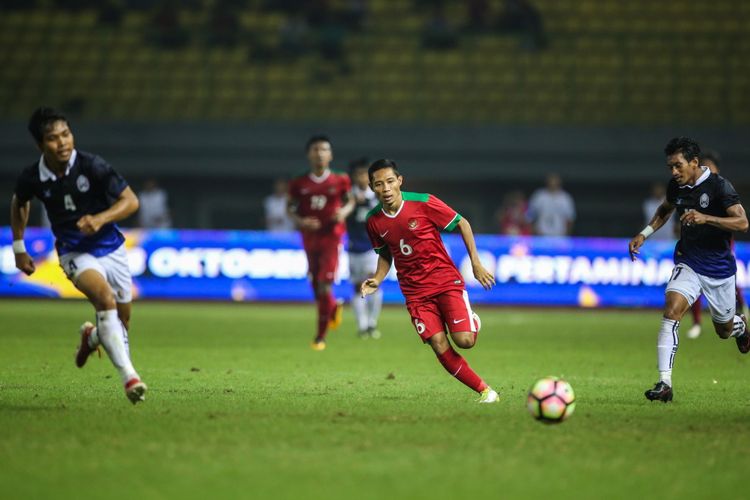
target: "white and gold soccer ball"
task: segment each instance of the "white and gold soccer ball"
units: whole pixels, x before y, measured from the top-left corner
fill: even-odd
[[[545,423],[560,423],[567,419],[574,411],[576,403],[575,396],[572,386],[566,381],[556,377],[550,376],[539,380],[533,385],[528,394],[527,401],[527,407],[532,416],[536,419]]]

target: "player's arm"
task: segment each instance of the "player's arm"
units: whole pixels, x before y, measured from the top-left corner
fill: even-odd
[[[489,290],[495,285],[495,279],[492,273],[485,269],[480,260],[477,250],[475,240],[472,229],[467,219],[461,218],[456,226],[460,232],[470,259],[474,276],[484,289]]]
[[[13,249],[15,257],[15,263],[16,267],[27,275],[31,275],[35,270],[35,266],[32,258],[25,249],[24,240],[25,228],[27,227],[30,210],[30,200],[22,203],[14,194],[11,201],[10,221],[13,240]]]
[[[348,191],[343,195],[342,200],[344,201],[344,205],[335,212],[334,219],[336,222],[340,222],[346,219],[353,211],[356,205],[356,201],[351,191]]]
[[[726,209],[727,217],[721,217],[705,214],[694,210],[688,210],[681,216],[680,221],[684,224],[689,225],[698,224],[706,224],[714,226],[726,231],[748,232],[748,222],[745,210],[742,205],[738,203],[731,206]]]
[[[656,210],[654,215],[649,223],[642,231],[632,238],[629,244],[629,252],[632,260],[634,261],[639,253],[640,248],[648,237],[654,232],[661,228],[669,219],[674,211],[675,207],[669,201],[665,200]]]
[[[392,257],[387,247],[384,247],[378,251],[378,260],[376,270],[373,276],[362,283],[360,290],[362,297],[364,297],[375,292],[386,277],[390,271],[392,261]]]
[[[107,209],[96,214],[85,215],[78,220],[77,226],[80,231],[87,235],[92,235],[99,231],[104,225],[120,221],[128,217],[137,211],[139,207],[139,202],[137,197],[128,185],[120,194],[114,203]]]

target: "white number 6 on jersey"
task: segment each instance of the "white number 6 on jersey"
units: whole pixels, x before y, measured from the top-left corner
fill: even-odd
[[[426,328],[425,324],[421,322],[417,319],[414,319],[414,323],[417,333],[421,335],[425,332]]]
[[[399,242],[400,250],[403,255],[408,256],[412,254],[413,252],[413,248],[404,242],[404,241],[403,237]]]

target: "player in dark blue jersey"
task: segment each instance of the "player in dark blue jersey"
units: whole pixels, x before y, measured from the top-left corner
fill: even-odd
[[[349,167],[352,184],[352,194],[355,201],[355,207],[351,215],[347,218],[348,252],[350,275],[350,281],[354,287],[351,302],[360,338],[380,338],[381,334],[377,327],[379,316],[382,306],[382,291],[379,289],[364,299],[360,292],[362,283],[367,279],[372,277],[377,267],[377,255],[373,252],[366,225],[367,213],[377,205],[378,201],[373,191],[369,188],[368,163],[366,157],[351,161]]]
[[[646,391],[645,396],[650,400],[671,401],[673,396],[671,374],[679,341],[678,330],[680,320],[702,292],[708,301],[716,333],[723,339],[734,337],[741,354],[750,351],[750,337],[745,316],[736,314],[735,302],[736,262],[731,248],[732,232],[748,230],[748,220],[738,195],[729,181],[700,164],[700,147],[690,138],[680,137],[673,139],[666,145],[665,152],[672,179],[668,184],[666,200],[658,207],[650,223],[629,242],[630,255],[634,260],[647,237],[660,228],[676,209],[682,225],[681,235],[674,252],[675,267],[666,288],[666,304],[657,343],[658,366],[660,379],[653,389]]]
[[[42,107],[33,112],[28,127],[42,154],[38,161],[25,168],[18,178],[11,202],[11,221],[16,268],[29,275],[36,271],[33,259],[26,251],[23,238],[29,215],[31,198],[36,197],[43,203],[50,221],[61,266],[72,283],[89,299],[96,311],[96,326],[88,322],[81,325],[81,343],[75,357],[76,366],[81,367],[101,343],[121,376],[127,397],[134,404],[145,399],[146,386],[140,379],[130,360],[127,330],[131,311],[132,283],[123,238],[115,223],[133,214],[138,208],[138,199],[124,179],[102,158],[75,149],[74,136],[65,117],[54,109]]]

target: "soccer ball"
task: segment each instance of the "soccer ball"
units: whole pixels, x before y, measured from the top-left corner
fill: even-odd
[[[559,423],[565,420],[574,412],[575,406],[575,394],[570,384],[564,380],[551,376],[540,379],[536,382],[529,391],[527,399],[527,407],[532,416],[536,419],[545,423]]]

